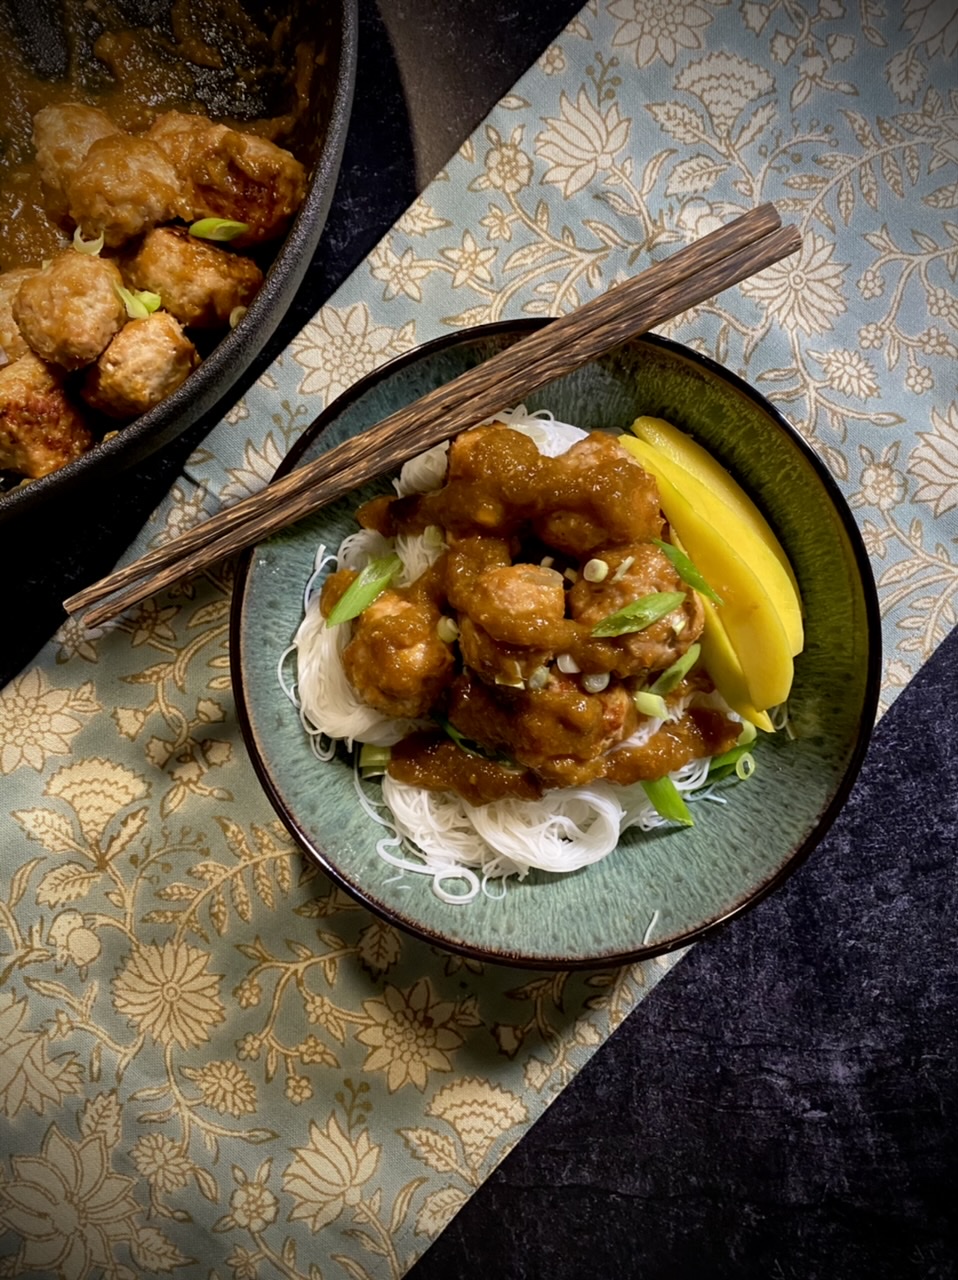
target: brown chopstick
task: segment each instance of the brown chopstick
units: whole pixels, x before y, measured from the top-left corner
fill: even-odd
[[[796,251],[801,243],[797,229],[782,226],[775,207],[766,203],[539,330],[367,430],[320,455],[316,459],[66,600],[63,607],[74,613],[104,599],[105,603],[83,615],[87,626],[95,626],[185,576],[258,541],[382,473],[394,469],[410,457],[523,399],[528,393],[577,368],[624,341],[660,324]]]

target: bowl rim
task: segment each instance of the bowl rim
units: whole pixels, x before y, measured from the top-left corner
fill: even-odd
[[[48,475],[0,493],[0,523],[48,504],[58,493],[75,490],[88,480],[102,479],[150,457],[185,432],[221,402],[235,400],[237,384],[281,322],[321,238],[330,209],[344,151],[354,95],[358,56],[358,0],[338,0],[339,11],[332,28],[337,38],[339,51],[337,83],[326,114],[326,127],[318,153],[310,170],[307,194],[265,275],[264,281],[241,321],[223,337],[183,384],[147,413],[138,416],[109,438],[97,442],[90,450]]]
[[[349,879],[303,829],[281,797],[257,743],[247,699],[241,655],[243,606],[256,546],[243,550],[236,564],[231,601],[229,627],[230,672],[237,716],[249,759],[273,809],[297,845],[338,886],[373,914],[432,946],[479,961],[540,970],[588,970],[646,961],[712,938],[775,891],[806,861],[836,820],[861,770],[875,725],[880,693],[882,656],[880,607],[873,572],[860,530],[843,493],[822,459],[775,405],[747,381],[708,356],[670,338],[649,332],[630,338],[623,346],[641,342],[687,360],[710,376],[720,377],[770,415],[814,470],[850,542],[862,588],[865,612],[868,652],[859,729],[839,785],[810,832],[776,871],[718,918],[686,932],[681,937],[591,957],[535,956],[503,948],[493,951],[474,944],[452,940],[417,922],[410,922],[377,901]],[[394,357],[363,376],[328,404],[304,429],[277,467],[270,484],[292,470],[325,429],[354,401],[407,366],[465,342],[514,335],[516,341],[551,322],[551,318],[525,318],[486,323],[438,336]]]

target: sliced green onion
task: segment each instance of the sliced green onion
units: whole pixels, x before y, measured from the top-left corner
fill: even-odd
[[[370,560],[357,577],[349,586],[332,610],[326,620],[328,626],[334,626],[358,616],[383,592],[403,565],[399,556],[394,553],[387,556]]]
[[[439,715],[434,715],[433,718],[447,736],[462,750],[468,754],[483,758],[493,758],[480,744],[471,739],[466,738],[450,721]]]
[[[391,749],[387,746],[383,746],[365,743],[360,747],[359,764],[362,775],[366,777],[382,774],[386,771],[391,757]]]
[[[248,312],[248,307],[241,305],[237,305],[230,312],[228,319],[230,329],[235,329]]]
[[[695,664],[701,654],[701,646],[695,642],[685,653],[663,672],[659,676],[650,687],[650,693],[664,695],[673,690],[685,677]]]
[[[616,612],[601,620],[591,631],[592,637],[612,637],[642,631],[680,606],[685,601],[685,594],[681,592],[656,592],[643,596]]]
[[[162,301],[161,296],[148,290],[136,291],[130,290],[121,285],[114,284],[114,290],[124,305],[129,319],[145,319],[160,308]]]
[[[668,710],[665,700],[659,695],[648,690],[641,690],[633,694],[633,702],[638,712],[652,718],[664,720],[668,718]]]
[[[675,546],[660,539],[652,539],[653,543],[664,553],[682,580],[718,605],[723,604],[723,600],[706,581],[701,573],[685,553]]]
[[[717,781],[734,773],[743,779],[754,772],[754,761],[750,751],[750,743],[738,743],[726,752],[712,758],[707,776],[710,781]],[[745,766],[746,773],[739,773],[739,765],[747,757],[751,763]]]
[[[601,583],[607,577],[609,570],[609,566],[607,562],[599,558],[592,558],[583,566],[582,575],[585,580],[591,583]]]
[[[751,753],[748,752],[739,758],[735,765],[735,773],[741,780],[745,780],[751,776],[755,771],[756,766],[754,758]]]
[[[105,241],[103,232],[95,239],[88,241],[83,239],[81,231],[78,225],[75,229],[73,236],[73,248],[77,251],[93,256],[98,256],[104,246]]]
[[[226,242],[233,240],[246,232],[250,228],[248,223],[217,217],[207,217],[193,222],[189,228],[189,233],[194,237],[213,241]]]
[[[754,742],[757,736],[757,730],[755,725],[751,721],[742,721],[741,731],[735,745],[749,745]]]
[[[686,826],[694,826],[694,820],[681,794],[672,779],[667,776],[656,780],[643,780],[641,784],[648,798],[659,815],[667,820],[676,822]]]

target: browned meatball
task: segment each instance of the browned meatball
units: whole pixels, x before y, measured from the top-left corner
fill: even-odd
[[[89,148],[82,162],[65,184],[70,216],[88,240],[103,234],[106,245],[114,247],[175,216],[178,205],[178,181],[176,171],[161,148],[147,138],[117,133],[95,141]]]
[[[6,360],[0,359],[0,364],[12,361],[27,353],[30,349],[13,317],[13,301],[23,281],[38,272],[37,268],[22,267],[0,274],[0,357],[5,356]]]
[[[147,135],[160,144],[177,170],[185,193],[178,212],[187,220],[213,216],[247,223],[248,230],[231,242],[238,247],[262,243],[282,235],[305,197],[306,173],[301,163],[290,153],[266,139],[180,113],[169,113],[158,118]]]
[[[119,269],[109,260],[68,249],[42,270],[23,281],[13,302],[13,317],[32,350],[44,359],[72,370],[94,362],[126,320],[125,306],[115,290],[123,284]]]
[[[33,139],[49,212],[58,219],[67,213],[66,184],[80,166],[90,146],[101,138],[121,133],[103,110],[78,103],[65,103],[44,107],[35,115],[33,125]]]
[[[93,439],[80,414],[68,399],[63,389],[61,376],[33,354],[28,353],[0,370],[0,469],[13,471],[30,478],[38,478],[53,472],[82,454],[92,445]]]
[[[133,288],[153,291],[161,297],[163,307],[187,327],[202,329],[226,328],[234,308],[248,305],[262,284],[264,274],[252,259],[197,239],[181,228],[159,227],[148,232],[136,254],[124,263],[123,272]]]
[[[352,637],[343,651],[342,660],[347,677],[358,695],[365,703],[388,715],[405,718],[417,718],[428,713],[453,674],[454,660],[450,649],[437,635],[436,628],[440,615],[435,606],[397,590],[390,589],[383,592],[355,621]]]
[[[147,411],[179,387],[199,361],[197,353],[176,319],[165,311],[157,311],[146,318],[133,320],[122,328],[86,375],[81,393],[88,404],[112,418],[129,419]]]

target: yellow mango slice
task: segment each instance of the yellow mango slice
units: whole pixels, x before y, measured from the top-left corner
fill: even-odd
[[[758,520],[767,529],[764,521],[745,494],[739,489],[742,503],[747,503],[753,516],[732,505],[720,494],[644,440],[623,436],[621,440],[661,485],[663,478],[669,480],[673,486],[716,532],[756,571],[785,630],[792,656],[802,651],[804,641],[801,602],[793,582],[775,552],[758,532]],[[662,504],[667,517],[674,523],[668,509]],[[681,525],[675,525],[681,538]]]
[[[745,558],[738,543],[734,547],[705,514],[707,504],[678,489],[650,446],[636,438],[624,434],[619,441],[656,479],[663,511],[697,568],[722,599],[721,620],[745,678],[750,702],[760,712],[787,700],[794,674],[792,647],[776,603],[772,599],[754,562]]]
[[[759,538],[773,553],[788,577],[800,609],[800,592],[790,561],[763,515],[730,474],[708,451],[690,436],[666,420],[643,414],[633,422],[631,429],[638,437],[654,447],[658,452],[708,488],[716,498],[732,509],[755,536]]]
[[[721,620],[719,611],[713,602],[705,597],[701,597],[705,612],[703,633],[700,638],[702,664],[711,677],[718,691],[731,708],[746,720],[765,732],[773,732],[774,727],[767,711],[758,710],[752,705],[744,672],[738,657]]]

